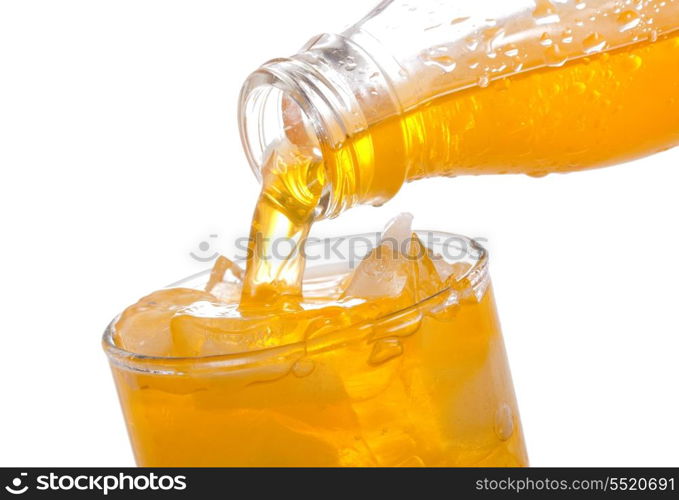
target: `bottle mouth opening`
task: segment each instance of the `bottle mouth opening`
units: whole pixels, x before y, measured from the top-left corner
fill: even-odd
[[[307,95],[300,92],[299,85],[282,75],[265,68],[255,72],[247,79],[241,91],[239,106],[239,126],[242,145],[251,168],[261,183],[262,177],[262,168],[273,148],[287,142],[311,151],[318,157],[322,157],[322,139],[324,132]]]

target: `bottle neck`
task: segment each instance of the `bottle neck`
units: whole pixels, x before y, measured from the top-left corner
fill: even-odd
[[[321,157],[326,171],[326,181],[318,218],[332,218],[350,207],[360,204],[382,204],[394,195],[405,179],[405,163],[389,165],[388,182],[383,179],[385,173],[378,168],[380,148],[370,136],[370,128],[400,113],[401,108],[385,74],[370,56],[356,44],[342,36],[325,34],[313,39],[297,54],[289,58],[276,59],[266,63],[248,77],[241,90],[239,116],[241,139],[249,162],[256,176],[261,180],[263,167],[271,150],[287,140],[299,147],[309,148]]]

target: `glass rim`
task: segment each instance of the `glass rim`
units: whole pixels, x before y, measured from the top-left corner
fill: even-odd
[[[240,352],[199,356],[176,357],[147,355],[132,352],[116,345],[113,336],[120,313],[106,327],[101,342],[104,350],[111,364],[131,371],[162,375],[181,375],[188,371],[192,373],[207,372],[217,369],[244,369],[272,359],[281,361],[288,358],[300,358],[340,347],[350,340],[358,340],[369,337],[374,324],[401,316],[443,300],[455,293],[458,300],[465,294],[473,294],[479,299],[485,294],[488,283],[488,251],[474,239],[462,235],[440,231],[412,230],[417,234],[435,234],[462,241],[477,253],[472,264],[462,275],[457,278],[456,283],[466,283],[466,288],[459,289],[448,284],[436,292],[401,309],[387,313],[381,316],[342,327],[316,337],[282,345]],[[382,233],[360,233],[356,234],[326,238],[310,243],[312,245],[335,241],[340,239],[378,237]],[[167,288],[172,288],[203,275],[209,274],[210,268],[171,284]],[[354,330],[350,338],[341,334]]]

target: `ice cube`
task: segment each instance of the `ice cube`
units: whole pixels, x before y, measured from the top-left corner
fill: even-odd
[[[372,299],[387,297],[400,297],[410,299],[410,303],[425,299],[443,289],[443,280],[432,257],[432,252],[426,247],[412,230],[412,214],[401,214],[388,223],[377,247],[361,262],[354,272],[345,290],[345,296]]]
[[[347,297],[356,297],[368,299],[374,298],[393,297],[402,295],[406,290],[409,274],[409,267],[408,262],[388,245],[381,245],[376,248],[366,257],[361,262],[352,275],[344,294]]]
[[[238,303],[241,296],[241,290],[242,288],[240,284],[226,281],[222,281],[214,285],[210,292],[216,298],[222,302],[229,303]]]
[[[454,273],[454,269],[452,264],[447,261],[441,256],[437,254],[432,254],[432,261],[434,265],[441,280],[445,281]]]
[[[173,347],[173,355],[179,357],[205,356],[249,351],[266,347],[270,344],[272,338],[277,337],[279,323],[276,316],[245,318],[240,315],[235,304],[230,306],[224,304],[217,306],[207,303],[197,303],[173,317],[170,322],[170,328]]]
[[[404,213],[391,220],[387,224],[377,247],[370,252],[361,262],[354,272],[345,291],[344,295],[349,297],[372,298],[393,297],[402,295],[406,289],[410,272],[408,260],[401,253],[408,245],[408,240],[412,233],[412,215]]]
[[[289,344],[301,341],[307,336],[309,326],[319,319],[319,310],[277,311],[275,315],[265,311],[261,315],[243,314],[237,303],[229,304],[219,304],[207,302],[198,302],[181,311],[171,319],[170,327],[173,344],[173,355],[179,357],[202,356],[241,353]]]
[[[432,259],[430,250],[426,248],[416,234],[412,233],[408,250],[408,257],[411,268],[411,273],[409,277],[409,285],[412,290],[411,292],[416,300],[423,300],[435,294],[444,288],[444,282],[441,278],[435,263]]]
[[[209,301],[215,299],[205,291],[183,288],[174,288],[155,292],[141,299],[135,304],[126,309],[115,324],[114,340],[117,346],[133,353],[152,356],[170,356],[172,349],[172,339],[170,333],[170,320],[180,310],[198,301]]]
[[[359,425],[361,439],[369,450],[376,466],[394,466],[412,461],[417,455],[417,444],[413,436],[417,427],[409,418],[406,410],[410,405],[411,396],[397,374],[397,364],[387,364],[380,365],[369,372],[362,371],[361,375],[364,379],[372,381],[382,380],[385,374],[389,376],[383,382],[366,392],[368,386],[364,383],[360,391],[356,394],[356,387],[348,386],[350,398],[354,394],[360,397],[352,397],[351,405]],[[379,392],[374,392],[379,386]]]
[[[223,256],[219,256],[213,267],[210,277],[206,286],[206,291],[209,292],[220,300],[224,302],[232,303],[238,301],[240,297],[244,272],[239,266],[230,260]]]
[[[459,280],[471,269],[471,264],[463,261],[454,262],[454,263],[449,262],[440,255],[434,254],[432,257],[432,261],[440,277],[443,281],[454,280]]]
[[[404,212],[391,219],[386,225],[380,239],[380,244],[382,245],[386,244],[391,245],[393,250],[403,253],[407,252],[407,245],[412,233],[412,227],[413,215],[409,213]]]
[[[451,269],[451,273],[450,273],[449,277],[454,276],[457,281],[460,281],[470,270],[472,266],[470,263],[460,261],[450,265]]]

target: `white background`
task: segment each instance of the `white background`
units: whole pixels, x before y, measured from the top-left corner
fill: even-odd
[[[212,233],[212,250],[246,233],[258,186],[244,159],[237,134],[236,105],[239,86],[250,71],[269,58],[291,54],[315,33],[339,30],[368,11],[365,1],[322,2],[318,0],[180,1],[23,1],[0,2],[0,211],[2,251],[0,262],[0,465],[133,465],[133,461],[100,338],[105,325],[116,313],[143,294],[205,267],[188,256]],[[418,228],[449,230],[489,240],[492,273],[531,460],[535,466],[679,465],[678,334],[679,231],[676,224],[679,150],[614,168],[540,179],[518,176],[447,179],[412,183],[383,208],[359,208],[314,229],[317,236],[379,230],[386,219],[400,211],[413,211]]]

